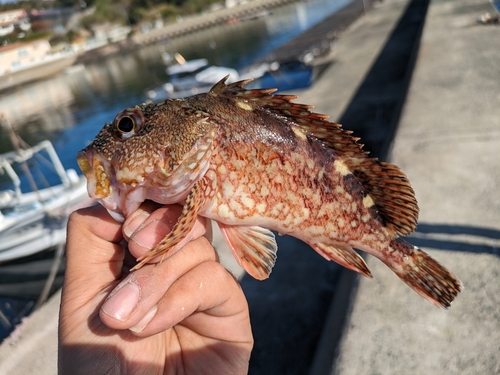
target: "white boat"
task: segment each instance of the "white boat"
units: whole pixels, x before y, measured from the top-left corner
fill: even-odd
[[[77,56],[75,53],[69,52],[51,54],[38,61],[28,64],[22,66],[7,72],[2,70],[0,73],[0,90],[4,90],[7,89],[30,82],[42,79],[56,74],[73,65],[76,60]]]
[[[11,183],[12,189],[0,190],[0,263],[31,255],[64,243],[66,239],[66,226],[68,217],[71,212],[78,208],[91,205],[91,201],[87,194],[85,178],[78,175],[74,169],[65,170],[50,141],[46,140],[31,148],[14,151],[0,155],[0,174],[7,176]],[[44,165],[49,165],[61,181],[55,185],[26,192],[21,191],[21,180],[15,169],[15,164],[27,166],[27,161],[43,158]]]
[[[230,68],[210,65],[207,59],[203,58],[201,59],[189,60],[173,65],[167,67],[166,71],[169,76],[170,80],[162,86],[147,92],[147,96],[152,100],[161,100],[167,98],[176,98],[188,96],[200,93],[206,92],[215,84],[225,77],[229,76],[227,83],[236,82],[240,78],[237,70]]]
[[[170,78],[170,82],[173,86],[173,89],[177,91],[188,90],[197,87],[212,86],[229,74],[228,82],[234,82],[239,79],[239,75],[237,71],[231,68],[214,66],[210,65],[207,59],[203,58],[201,59],[189,60],[182,64],[178,64],[167,67],[166,71]]]

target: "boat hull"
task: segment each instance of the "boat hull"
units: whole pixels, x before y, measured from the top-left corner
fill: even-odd
[[[7,73],[0,77],[0,91],[5,90],[29,82],[45,78],[53,75],[71,66],[76,61],[77,55],[74,54],[40,64],[18,71]]]

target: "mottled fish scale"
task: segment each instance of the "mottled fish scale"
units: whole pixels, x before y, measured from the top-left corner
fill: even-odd
[[[184,205],[181,216],[171,232],[152,250],[139,260],[137,268],[159,256],[164,257],[172,254],[191,228],[198,214],[218,221],[225,240],[239,263],[253,276],[259,279],[268,277],[276,259],[277,244],[270,229],[300,238],[327,259],[333,260],[366,276],[371,276],[369,269],[353,248],[368,252],[381,260],[418,294],[441,307],[448,307],[462,287],[461,282],[450,272],[422,251],[397,236],[414,232],[418,216],[418,207],[413,190],[407,178],[397,166],[370,158],[350,132],[327,120],[327,116],[311,112],[311,106],[290,102],[297,97],[289,95],[272,95],[275,89],[245,90],[246,81],[227,85],[223,79],[207,93],[155,104],[146,104],[125,110],[101,131],[94,142],[79,154],[78,161],[89,181],[89,193],[100,200],[115,217],[131,215],[146,198],[163,204],[180,203]]]
[[[328,165],[323,166],[314,157],[314,153],[309,154],[296,152],[289,155],[265,148],[261,151],[253,145],[226,152],[220,150],[214,157],[213,161],[217,175],[218,194],[210,206],[204,211],[204,215],[215,219],[219,222],[237,224],[256,224],[271,228],[283,234],[290,234],[313,245],[326,242],[335,243],[348,243],[357,238],[362,238],[380,241],[381,225],[376,211],[370,206],[364,205],[363,200],[347,193],[343,186],[343,179],[336,174],[332,174]],[[369,276],[369,272],[361,259],[357,259],[355,269]],[[247,168],[240,168],[242,160],[254,167],[253,174],[246,173]],[[322,249],[323,256],[327,249]],[[304,149],[299,146],[298,150]]]
[[[413,190],[406,176],[393,164],[381,162],[374,158],[367,158],[368,152],[362,150],[362,146],[356,142],[360,139],[351,136],[352,132],[341,129],[341,125],[326,121],[328,116],[309,112],[312,106],[288,102],[297,97],[288,95],[268,95],[275,90],[244,90],[243,85],[247,82],[243,81],[227,85],[227,90],[222,89],[218,90],[219,95],[230,94],[236,92],[238,97],[247,99],[248,103],[266,108],[276,115],[290,118],[295,122],[291,126],[298,126],[307,134],[312,135],[337,152],[338,159],[342,161],[350,172],[355,175],[372,197],[374,201],[381,208],[381,216],[387,218],[387,226],[401,235],[407,235],[415,230],[418,216],[418,207]]]

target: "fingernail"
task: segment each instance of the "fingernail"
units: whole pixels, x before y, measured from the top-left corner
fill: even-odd
[[[134,242],[140,246],[147,249],[152,249],[157,242],[155,234],[159,232],[162,225],[161,222],[154,221],[149,223],[138,231],[133,234],[133,236],[129,236],[130,240]],[[156,226],[155,230],[147,229],[152,226]]]
[[[155,315],[157,311],[157,307],[156,305],[151,309],[150,309],[148,313],[135,325],[133,326],[128,329],[134,332],[142,332],[148,323],[152,320]]]
[[[132,216],[131,220],[129,220],[123,228],[123,232],[126,236],[130,238],[133,234],[145,221],[150,215],[150,213],[143,211],[139,209]]]
[[[103,312],[112,317],[118,320],[122,321],[126,321],[129,317],[136,306],[139,300],[140,292],[139,288],[136,284],[132,283],[126,283],[123,287],[113,294],[109,299],[105,301],[101,308]]]

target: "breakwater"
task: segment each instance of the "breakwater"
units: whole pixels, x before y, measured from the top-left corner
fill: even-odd
[[[138,33],[131,36],[134,43],[141,44],[150,44],[161,40],[173,38],[181,36],[225,23],[233,22],[243,19],[248,19],[257,16],[262,12],[288,3],[297,2],[297,0],[255,0],[229,8],[226,8],[203,14],[187,17],[178,22],[165,25],[164,27],[154,29],[146,33]]]

